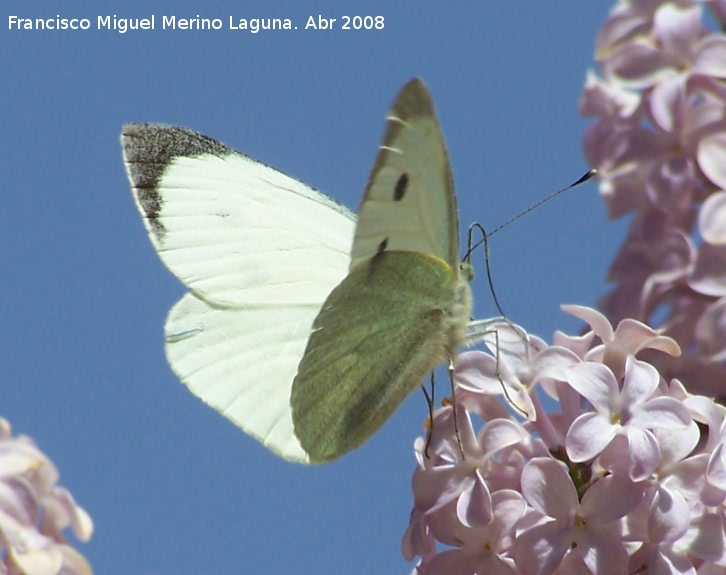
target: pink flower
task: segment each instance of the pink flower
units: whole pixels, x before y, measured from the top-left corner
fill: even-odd
[[[621,390],[611,370],[602,364],[593,362],[585,362],[572,367],[568,374],[568,383],[591,403],[595,411],[586,413],[576,419],[568,431],[565,444],[569,458],[574,462],[583,462],[600,456],[600,465],[616,474],[627,474],[634,482],[649,477],[658,465],[660,454],[658,443],[651,430],[656,427],[676,430],[688,427],[691,421],[688,411],[680,401],[669,397],[652,397],[659,383],[659,375],[651,365],[636,360],[631,355],[626,361],[625,374]]]
[[[680,355],[681,351],[676,341],[670,337],[664,336],[643,323],[630,319],[621,320],[614,331],[606,316],[597,311],[583,306],[569,305],[562,305],[562,310],[587,322],[590,326],[593,334],[600,338],[601,344],[593,347],[582,359],[593,361],[600,361],[609,367],[619,379],[623,375],[626,361],[628,357],[637,355],[640,351],[647,349],[657,350],[675,356]]]
[[[622,41],[603,58],[603,72],[606,77],[618,78],[636,88],[644,88],[653,86],[662,87],[670,80],[680,75],[687,76],[702,75],[716,77],[726,77],[726,39],[720,36],[708,34],[701,22],[702,15],[701,6],[679,7],[671,3],[653,3],[662,5],[657,7],[650,22],[641,29],[641,35],[633,36],[627,41]]]
[[[707,28],[704,10],[726,29],[725,0],[619,0],[596,41],[600,73],[589,72],[580,104],[581,113],[596,118],[585,137],[585,155],[601,175],[601,192],[613,218],[635,212],[628,235],[608,273],[614,288],[601,299],[599,311],[574,305],[562,308],[590,325],[578,335],[555,333],[553,346],[507,322],[495,324],[484,339],[490,354],[474,351],[460,355],[455,366],[456,395],[435,416],[428,450],[424,437],[416,442],[418,465],[414,473],[414,511],[403,545],[409,558],[420,557],[417,573],[538,575],[621,574],[715,575],[726,570],[726,410],[712,396],[726,397],[726,196],[726,141],[726,36]],[[458,438],[452,415],[457,410]],[[656,330],[645,324],[658,319]]]
[[[0,571],[29,575],[91,575],[92,569],[84,557],[68,544],[62,531],[69,526],[80,541],[88,541],[93,531],[91,519],[83,509],[76,504],[68,491],[55,485],[60,475],[53,464],[27,436],[12,437],[9,423],[0,417]]]
[[[445,407],[436,412],[432,426],[432,433],[429,443],[420,438],[416,443],[417,467],[413,477],[415,510],[429,514],[452,502],[468,501],[473,491],[480,487],[487,490],[487,484],[492,482],[499,488],[518,486],[518,473],[512,475],[512,461],[497,458],[497,454],[526,438],[527,434],[518,424],[505,419],[496,419],[487,423],[475,437],[468,413],[459,408],[458,429],[464,453],[460,451],[453,423],[453,408]]]
[[[722,531],[706,532],[726,515],[709,511],[726,503],[726,410],[707,397],[690,395],[678,381],[666,382],[652,364],[634,355],[678,353],[678,346],[669,338],[632,319],[613,329],[602,315],[587,308],[567,305],[565,309],[589,321],[592,330],[578,337],[557,333],[558,346],[551,346],[506,323],[495,325],[503,350],[498,354],[470,353],[457,363],[455,400],[448,399],[434,415],[430,438],[419,438],[416,443],[417,466],[413,476],[414,508],[402,546],[408,559],[420,558],[416,573],[499,573],[514,574],[659,572],[663,565],[675,565],[684,573],[704,563],[726,565],[726,540]],[[499,377],[515,392],[518,385],[527,389],[537,417],[526,417],[507,400]],[[701,441],[697,421],[708,427],[707,441]],[[538,396],[545,394],[556,407],[548,410]],[[485,420],[477,432],[471,413]],[[458,423],[454,426],[454,404]]]
[[[539,338],[526,334],[522,328],[505,322],[492,325],[484,340],[494,356],[476,351],[462,353],[456,360],[456,379],[458,388],[464,392],[489,395],[504,395],[508,402],[521,414],[532,420],[536,420],[536,407],[533,399],[534,385],[544,379],[556,377],[556,371],[578,362],[579,358],[573,353],[565,348],[549,347]]]
[[[482,507],[471,506],[470,511],[465,521],[460,520],[456,514],[438,514],[432,522],[431,529],[443,540],[454,548],[431,557],[426,563],[426,574],[431,575],[469,575],[473,573],[485,573],[489,575],[517,575],[512,560],[507,558],[504,552],[512,545],[515,524],[525,512],[526,504],[519,493],[511,490],[501,490],[492,494],[489,509],[494,510],[491,514]]]
[[[626,479],[609,476],[597,482],[589,489],[580,502],[576,491],[563,465],[551,459],[537,458],[529,462],[522,473],[522,491],[528,503],[542,516],[542,520],[527,529],[517,537],[514,546],[514,560],[521,572],[533,575],[548,575],[556,570],[568,552],[578,553],[591,571],[600,575],[621,575],[626,572],[627,559],[628,555],[622,542],[606,528],[607,524],[623,516],[638,505],[642,497],[642,489]]]
[[[585,154],[601,176],[601,192],[614,218],[633,210],[636,214],[627,238],[611,267],[608,279],[616,285],[601,301],[600,308],[612,323],[628,318],[650,322],[658,313],[663,334],[675,338],[686,353],[679,358],[661,356],[653,360],[666,378],[679,377],[693,392],[715,394],[722,390],[714,381],[726,376],[726,322],[722,270],[726,257],[724,200],[716,188],[726,188],[726,37],[720,32],[711,32],[704,23],[704,8],[710,9],[712,18],[723,23],[726,13],[723,0],[664,2],[660,0],[620,1],[613,10],[598,39],[597,53],[601,77],[589,71],[580,105],[581,113],[596,117],[584,140]],[[697,217],[703,239],[693,237]]]

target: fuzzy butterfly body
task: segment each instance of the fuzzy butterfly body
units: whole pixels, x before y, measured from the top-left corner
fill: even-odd
[[[121,133],[124,158],[134,197],[152,241],[163,262],[190,290],[170,311],[165,328],[167,357],[173,370],[191,391],[283,458],[304,463],[329,461],[360,445],[377,430],[437,363],[451,360],[462,343],[472,303],[468,284],[459,271],[458,221],[453,183],[444,142],[429,94],[422,82],[415,79],[403,87],[389,114],[386,130],[357,217],[328,197],[290,177],[191,130],[152,124],[128,124]]]

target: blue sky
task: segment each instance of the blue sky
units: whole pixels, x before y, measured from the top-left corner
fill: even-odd
[[[31,435],[61,469],[61,481],[94,518],[96,531],[90,543],[79,546],[100,574],[312,573],[408,573],[412,566],[400,556],[400,541],[411,510],[412,445],[427,411],[417,392],[371,441],[338,462],[318,467],[298,466],[279,459],[190,394],[171,372],[164,357],[162,330],[167,311],[185,290],[155,255],[133,202],[122,164],[118,137],[123,122],[150,121],[181,125],[200,131],[299,179],[356,209],[382,132],[385,114],[399,88],[412,76],[422,76],[432,92],[449,150],[457,189],[462,231],[473,221],[492,228],[587,170],[580,147],[587,122],[578,116],[577,103],[592,55],[595,36],[611,5],[607,2],[506,3],[382,2],[283,2],[106,2],[101,9],[84,2],[36,2],[4,1],[0,7],[0,60],[5,78],[0,228],[3,280],[0,284],[2,414],[18,433]],[[623,223],[611,224],[593,183],[543,207],[493,238],[491,262],[500,300],[511,319],[548,340],[555,329],[578,331],[579,323],[558,310],[561,303],[595,304],[606,288],[605,271],[624,235]],[[386,27],[381,31],[302,30],[310,15],[341,19],[343,15],[384,15]],[[89,18],[89,31],[9,31],[8,16],[55,18]],[[125,33],[95,29],[98,15],[138,18],[156,15],[157,29]],[[229,18],[289,18],[299,30],[250,32],[226,30]],[[161,16],[194,17],[222,18],[226,29],[215,31],[160,30]],[[473,285],[477,317],[495,315],[482,272]]]

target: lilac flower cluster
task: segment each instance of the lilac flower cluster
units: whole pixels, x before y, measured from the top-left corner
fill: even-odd
[[[558,333],[552,346],[508,323],[497,324],[486,340],[493,355],[474,350],[461,355],[456,364],[458,437],[454,425],[454,406],[449,404],[435,412],[430,439],[418,438],[415,447],[418,463],[413,477],[414,509],[402,544],[405,558],[421,557],[414,573],[421,575],[533,575],[568,574],[624,575],[629,573],[702,575],[726,572],[725,504],[726,500],[726,409],[707,397],[689,394],[678,380],[665,381],[652,364],[635,357],[645,349],[676,356],[681,352],[676,342],[639,322],[626,318],[613,330],[606,318],[594,309],[565,305],[565,310],[589,322],[591,330],[577,338]],[[545,403],[558,405],[558,411],[545,409]],[[476,433],[474,421],[486,421]],[[437,542],[449,547],[437,550]]]
[[[705,21],[726,25],[725,0],[664,2],[660,0],[619,1],[598,36],[596,54],[602,76],[589,72],[580,104],[581,114],[595,118],[584,139],[585,155],[601,176],[601,192],[613,218],[634,212],[629,233],[610,267],[608,279],[617,285],[603,299],[598,307],[614,324],[627,317],[658,325],[681,344],[685,354],[677,358],[650,356],[664,377],[677,377],[692,391],[711,395],[726,394],[722,383],[726,377],[726,272],[726,196],[722,190],[726,188],[726,48],[726,35],[706,29]]]
[[[92,570],[86,559],[67,542],[62,532],[69,525],[78,540],[86,541],[91,537],[93,529],[92,521],[85,511],[77,505],[68,491],[56,485],[60,474],[55,466],[38,448],[30,438],[23,436],[12,437],[10,424],[0,417],[0,574],[19,575],[92,575]]]
[[[577,306],[562,307],[590,325],[582,336],[554,335],[553,346],[504,321],[484,339],[492,355],[477,351],[462,354],[455,365],[456,397],[434,413],[429,438],[419,438],[414,446],[418,462],[413,477],[414,508],[402,544],[404,557],[418,562],[413,572],[419,575],[627,575],[713,575],[726,573],[726,409],[713,398],[726,398],[726,196],[726,135],[726,37],[706,26],[726,28],[726,0],[621,0],[613,9],[598,38],[596,52],[600,74],[588,73],[580,112],[595,119],[585,137],[585,154],[601,177],[601,192],[612,217],[633,214],[630,230],[608,273],[615,287],[600,301],[600,311]],[[653,330],[645,322],[661,325]]]

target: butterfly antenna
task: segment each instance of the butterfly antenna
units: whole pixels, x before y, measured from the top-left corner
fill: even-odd
[[[499,312],[501,321],[505,322],[516,333],[529,345],[530,341],[528,335],[510,321],[504,312],[499,302],[494,286],[490,265],[488,235],[484,227],[478,223],[474,223],[469,227],[468,236],[468,248],[465,260],[469,259],[472,251],[473,237],[473,231],[478,230],[482,236],[482,241],[475,245],[484,245],[485,267],[491,295],[496,307]],[[500,383],[504,396],[510,405],[527,419],[527,413],[516,404],[510,396],[506,386],[503,381],[499,368],[500,364],[500,355],[499,334],[495,325],[490,331],[489,327],[484,333],[494,333],[495,343],[496,376]]]
[[[596,169],[591,169],[580,177],[580,178],[571,184],[563,188],[552,193],[523,211],[503,223],[487,234],[485,234],[483,239],[478,243],[472,246],[470,250],[476,249],[480,244],[485,242],[495,234],[516,221],[538,208],[545,203],[551,200],[561,194],[592,179],[598,173]]]
[[[591,169],[583,175],[576,181],[566,187],[552,193],[515,216],[506,221],[489,233],[489,237],[531,212],[538,208],[545,203],[551,200],[561,194],[575,187],[592,179],[597,173],[597,169]]]

